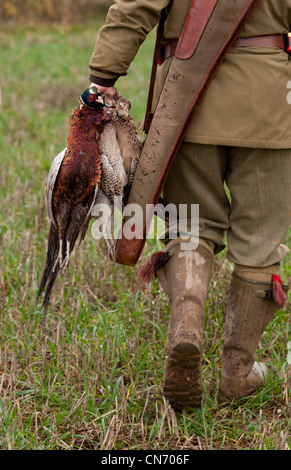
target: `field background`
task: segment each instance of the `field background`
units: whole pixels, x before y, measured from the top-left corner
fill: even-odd
[[[158,246],[158,241],[150,240],[138,265],[134,268],[117,266],[110,263],[89,232],[84,243],[73,256],[70,275],[57,281],[44,329],[42,312],[34,303],[45,259],[48,225],[45,208],[44,185],[52,159],[66,144],[69,111],[77,104],[78,96],[88,85],[88,65],[98,29],[104,20],[104,13],[111,2],[39,1],[2,1],[0,8],[0,78],[1,94],[0,117],[0,442],[1,450],[53,450],[58,449],[103,450],[211,450],[222,449],[289,450],[291,345],[288,341],[288,312],[280,311],[263,336],[258,357],[271,364],[271,375],[263,390],[257,395],[228,406],[219,406],[217,400],[223,339],[225,306],[231,267],[222,254],[215,261],[213,278],[206,307],[205,354],[203,365],[204,393],[201,409],[188,413],[174,414],[163,399],[162,388],[169,310],[167,299],[155,279],[150,286],[142,286],[137,279],[138,269]],[[118,82],[119,92],[132,101],[132,115],[138,127],[144,115],[154,38],[152,33],[143,45],[127,75]],[[282,266],[282,277],[285,283],[291,278],[290,256]],[[291,230],[284,241],[291,247]]]

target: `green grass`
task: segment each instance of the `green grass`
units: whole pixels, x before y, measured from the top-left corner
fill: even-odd
[[[85,242],[73,256],[70,275],[57,281],[44,329],[42,312],[35,305],[35,298],[45,260],[48,228],[44,197],[45,179],[53,157],[66,145],[68,112],[76,105],[79,94],[88,85],[88,63],[95,41],[98,26],[90,24],[85,27],[52,26],[11,28],[1,29],[1,64],[0,79],[2,103],[0,109],[1,182],[0,187],[0,409],[0,448],[20,450],[89,449],[183,450],[200,449],[287,449],[290,444],[288,429],[290,416],[289,399],[290,366],[287,362],[287,312],[280,312],[263,336],[258,356],[272,364],[272,374],[263,390],[256,397],[250,397],[234,405],[219,406],[216,398],[221,364],[225,305],[230,271],[222,256],[217,257],[207,305],[207,323],[205,333],[205,354],[203,366],[204,392],[202,407],[197,411],[175,415],[163,399],[162,385],[169,311],[168,301],[155,279],[149,287],[142,286],[137,279],[137,271],[157,245],[155,241],[149,242],[137,268],[121,267],[108,262],[102,251],[88,232]],[[153,42],[152,34],[142,48],[127,76],[118,82],[118,90],[132,101],[132,114],[138,127],[142,120],[145,108]],[[290,256],[282,267],[282,276],[285,282],[291,277]],[[290,245],[291,232],[285,241]]]

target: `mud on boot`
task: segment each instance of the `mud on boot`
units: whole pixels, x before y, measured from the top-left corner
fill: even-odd
[[[165,366],[164,383],[164,395],[174,410],[179,411],[189,407],[200,407],[202,395],[201,372],[202,340],[205,323],[205,304],[211,277],[213,256],[210,250],[200,245],[194,250],[178,251],[170,257],[166,264],[157,270],[157,276],[171,303],[170,325],[172,332],[172,336],[169,342],[168,355]]]
[[[279,265],[275,265],[268,268],[250,268],[236,265],[231,281],[226,314],[223,366],[219,390],[219,402],[227,402],[242,398],[254,393],[264,385],[268,372],[265,364],[255,361],[256,352],[263,332],[268,324],[274,317],[279,308],[283,308],[287,297],[288,286],[276,285],[279,277]]]
[[[195,346],[195,344],[188,342],[178,342],[171,350],[167,358],[166,363],[164,379],[164,395],[174,410],[179,411],[187,408],[200,407],[202,396],[201,369],[201,354],[199,348]]]

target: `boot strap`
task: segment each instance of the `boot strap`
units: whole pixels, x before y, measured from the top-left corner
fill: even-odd
[[[258,297],[268,300],[274,300],[274,284],[271,282],[255,281],[257,280],[246,279],[245,277],[241,276],[236,272],[233,272],[233,276],[239,279],[248,283],[253,284],[260,286],[268,286],[269,288],[262,290],[258,290],[256,293]],[[287,294],[288,290],[288,285],[283,285],[282,283],[282,289],[285,294]]]

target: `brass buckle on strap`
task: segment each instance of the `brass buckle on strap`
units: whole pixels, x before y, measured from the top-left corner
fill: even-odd
[[[284,48],[285,52],[291,55],[291,32],[287,32],[289,33],[284,34],[283,38],[284,40]]]

